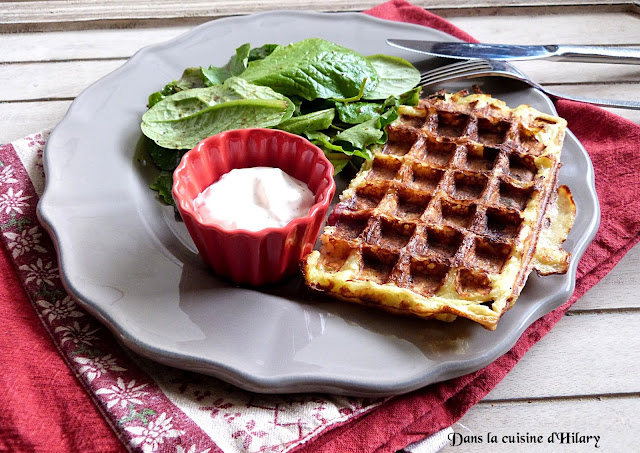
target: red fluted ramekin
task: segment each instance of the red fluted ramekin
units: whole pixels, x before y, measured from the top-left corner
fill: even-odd
[[[185,154],[174,173],[173,196],[181,215],[202,259],[218,275],[239,284],[259,285],[274,283],[292,275],[299,270],[300,260],[313,249],[335,191],[332,165],[319,148],[300,136],[274,129],[251,128],[227,131],[205,139]],[[281,169],[291,176],[305,183],[315,195],[315,202],[306,216],[296,218],[283,227],[251,231],[243,229],[229,229],[213,224],[202,223],[194,207],[194,200],[202,191],[232,169],[258,166],[273,167]]]

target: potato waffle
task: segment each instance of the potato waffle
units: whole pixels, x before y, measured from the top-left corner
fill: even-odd
[[[461,315],[493,331],[503,313],[514,304],[533,268],[537,266],[543,274],[566,272],[569,255],[560,248],[573,222],[576,209],[567,187],[557,190],[557,178],[566,126],[566,120],[539,112],[526,105],[512,109],[490,95],[461,92],[454,94],[439,93],[421,101],[417,107],[399,107],[399,118],[387,127],[388,141],[361,169],[341,196],[321,236],[321,249],[309,254],[302,266],[308,286],[344,300],[376,306],[392,312],[450,321]],[[539,236],[545,242],[536,253]]]

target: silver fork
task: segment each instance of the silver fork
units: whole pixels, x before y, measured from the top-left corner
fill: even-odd
[[[640,102],[636,101],[616,100],[582,97],[556,93],[551,91],[532,80],[513,66],[503,61],[473,59],[447,65],[422,73],[419,85],[424,86],[439,84],[444,82],[486,76],[500,76],[515,79],[524,82],[550,96],[570,100],[592,104],[600,106],[640,110]]]

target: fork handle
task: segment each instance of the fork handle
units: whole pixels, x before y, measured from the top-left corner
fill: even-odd
[[[640,49],[619,47],[601,46],[550,45],[545,47],[551,52],[549,59],[557,61],[599,63],[637,64],[640,64]]]

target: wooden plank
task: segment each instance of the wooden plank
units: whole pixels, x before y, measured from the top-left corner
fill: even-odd
[[[75,61],[48,63],[24,63],[4,65],[3,69],[0,73],[0,85],[4,88],[0,93],[0,102],[24,100],[65,99],[72,99],[91,84],[123,64],[127,60],[105,60],[103,61]]]
[[[622,259],[619,264],[594,287],[573,305],[570,312],[576,312],[590,310],[611,310],[627,308],[640,308],[640,296],[629,292],[629,288],[637,287],[638,283],[638,269],[640,269],[640,245],[637,245],[628,252]]]
[[[640,413],[640,398],[636,395],[631,396],[576,399],[506,403],[481,403],[471,408],[453,427],[458,441],[461,436],[477,436],[483,443],[471,442],[453,446],[450,442],[440,453],[483,453],[489,451],[497,453],[525,452],[556,452],[583,453],[589,451],[603,451],[613,453],[624,453],[637,451],[639,443],[637,435],[640,430],[640,421],[636,415]],[[597,449],[593,438],[587,443],[560,443],[559,437],[555,437],[553,443],[548,442],[552,433],[578,433],[577,436],[600,436]],[[542,436],[541,443],[535,443],[532,439],[527,443],[509,443],[517,440],[516,435],[527,436]],[[487,435],[496,437],[497,443],[488,443]]]
[[[51,101],[47,102],[30,102],[4,103],[0,102],[0,118],[2,118],[2,124],[0,128],[0,144],[5,144],[34,133],[46,129],[50,129],[57,125],[67,111],[71,101]]]
[[[516,44],[566,44],[621,45],[640,44],[640,15],[636,9],[603,11],[603,7],[591,7],[589,8],[563,8],[559,10],[555,8],[537,9],[506,8],[494,11],[478,10],[470,10],[468,15],[460,15],[458,11],[446,11],[439,14],[480,41],[493,43],[506,42]]]
[[[134,30],[102,30],[59,32],[41,32],[16,34],[0,33],[0,47],[3,51],[0,55],[0,63],[48,62],[78,60],[126,59],[145,46],[165,42],[189,30],[192,27],[169,27],[161,28]],[[544,83],[579,83],[597,80],[624,82],[640,80],[640,72],[636,65],[553,62],[545,60],[515,62],[516,66],[526,74]],[[640,48],[635,45],[626,47]]]
[[[570,14],[505,17],[479,16],[472,18],[451,17],[451,22],[480,39],[489,42],[509,42],[517,44],[572,43],[620,45],[640,45],[640,34],[636,33],[640,25],[640,16],[626,13],[586,14],[578,16]],[[17,33],[0,33],[0,62],[48,61],[78,59],[126,58],[142,47],[170,39],[192,28],[192,26],[171,25],[160,27],[129,29],[107,29]],[[566,63],[556,63],[559,73],[566,73],[566,79],[584,74],[585,66]],[[588,33],[596,25],[602,33]],[[524,63],[525,73],[530,63]],[[614,70],[621,70],[622,65],[618,65]]]
[[[220,0],[213,2],[206,0],[188,0],[178,3],[172,0],[149,0],[133,2],[125,0],[114,0],[107,2],[96,0],[76,0],[63,2],[55,1],[5,2],[0,3],[0,25],[21,24],[54,24],[95,21],[107,18],[114,20],[128,20],[205,17],[209,18],[279,9],[336,11],[356,11],[368,9],[379,4],[378,0],[366,0],[346,2],[339,0],[328,0],[320,4],[311,0],[259,1],[248,3],[243,0]],[[432,10],[443,9],[455,9],[535,6],[582,5],[593,5],[597,2],[587,0],[535,0],[521,1],[481,0],[470,2],[463,0],[414,0],[413,4]],[[620,1],[611,0],[598,2],[597,4],[620,5]]]
[[[191,26],[169,26],[156,28],[79,30],[44,32],[12,33],[0,33],[0,63],[8,63],[54,61],[106,59],[128,58],[141,48],[151,44],[163,42],[175,37],[192,28]]]
[[[640,394],[640,380],[629,377],[640,375],[640,336],[636,334],[640,321],[640,310],[630,310],[623,312],[603,313],[593,312],[564,317],[543,339],[531,348],[514,368],[485,398],[485,402],[514,399],[554,398],[575,395],[604,395],[611,392]]]

